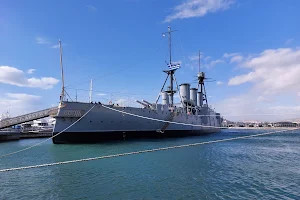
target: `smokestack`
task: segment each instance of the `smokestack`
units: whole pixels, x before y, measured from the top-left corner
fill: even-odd
[[[198,92],[197,88],[191,88],[190,91],[190,100],[192,104],[192,105],[196,106],[197,104],[197,90]]]
[[[169,97],[168,93],[164,91],[163,93],[162,91],[162,104],[165,105],[169,105]]]
[[[186,83],[182,84],[180,86],[180,92],[181,98],[183,102],[188,102],[190,99],[190,84]]]

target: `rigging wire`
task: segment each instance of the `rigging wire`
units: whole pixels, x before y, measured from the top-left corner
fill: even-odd
[[[144,63],[145,61],[146,63],[146,60],[142,60],[144,61],[139,62],[128,67],[124,67],[120,69],[116,70],[112,72],[107,73],[99,77],[93,78],[93,80],[98,80],[102,78],[106,78],[105,77],[113,75],[123,71],[127,69],[135,67]],[[72,85],[82,84],[90,81],[91,80],[88,80],[84,81],[80,81],[76,82],[73,84]],[[163,43],[153,52],[156,53],[160,50],[164,43]],[[132,57],[136,57],[137,53],[136,54]],[[162,39],[161,40],[162,42]]]
[[[133,95],[153,95],[151,94],[145,94],[147,93],[143,94],[131,93],[125,93],[121,91],[119,92],[113,92],[105,91],[101,90],[103,91],[97,90],[92,90],[92,92],[96,92],[114,94],[118,94]],[[75,88],[67,87],[65,88],[73,90],[86,91],[91,91],[88,89],[77,89]]]

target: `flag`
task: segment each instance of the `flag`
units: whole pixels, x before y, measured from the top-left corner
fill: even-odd
[[[170,70],[175,69],[176,69],[180,68],[180,64],[178,63],[168,63],[167,65]]]

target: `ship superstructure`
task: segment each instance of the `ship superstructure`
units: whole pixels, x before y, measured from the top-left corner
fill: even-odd
[[[143,108],[133,107],[123,107],[112,104],[73,102],[64,101],[64,96],[65,90],[63,84],[62,89],[61,100],[58,113],[56,117],[56,123],[53,132],[53,143],[79,143],[100,142],[110,140],[121,140],[133,138],[154,137],[177,137],[201,135],[209,133],[219,132],[222,120],[221,116],[208,106],[204,82],[206,78],[204,72],[199,72],[197,76],[198,88],[191,88],[189,83],[178,84],[174,73],[180,68],[180,63],[172,63],[171,39],[172,29],[168,26],[168,32],[164,33],[169,35],[169,51],[170,59],[167,65],[168,69],[163,71],[167,75],[163,85],[155,102],[152,103],[146,100],[137,101]],[[174,93],[178,93],[180,100],[179,104],[174,102]],[[62,79],[63,81],[62,55],[60,55],[61,61]],[[169,78],[170,85],[166,87]]]

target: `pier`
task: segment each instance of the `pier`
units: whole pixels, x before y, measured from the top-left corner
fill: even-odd
[[[42,110],[35,112],[30,113],[23,115],[17,116],[12,118],[4,119],[1,121],[0,122],[0,129],[8,128],[9,127],[23,123],[39,119],[51,116],[56,116],[58,111],[58,107],[54,107],[50,108]]]
[[[41,138],[50,137],[52,136],[52,132],[48,131],[50,132],[36,133],[23,133],[20,135],[20,139],[24,139],[35,138]]]

